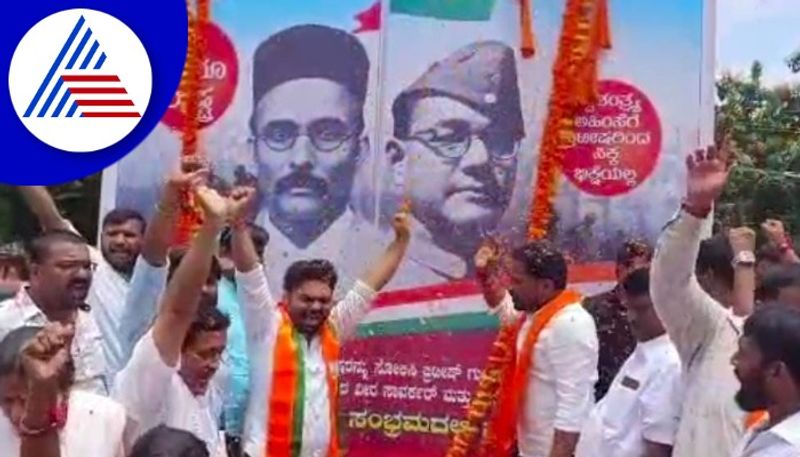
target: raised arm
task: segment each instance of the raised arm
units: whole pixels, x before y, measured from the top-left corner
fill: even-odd
[[[756,278],[754,253],[756,236],[754,231],[748,227],[740,227],[729,230],[728,237],[734,256],[734,284],[732,309],[735,315],[742,317],[748,316],[753,312],[755,300]]]
[[[395,234],[395,238],[388,246],[383,254],[367,273],[363,277],[362,282],[376,292],[381,290],[391,279],[397,270],[404,256],[410,241],[410,207],[405,203],[398,212],[393,217],[392,224]]]
[[[163,361],[171,367],[177,364],[183,342],[198,308],[201,292],[210,271],[212,258],[217,246],[218,237],[224,225],[228,210],[227,201],[210,188],[203,186],[197,189],[195,193],[204,213],[204,222],[168,285],[153,327],[153,340]]]
[[[155,319],[158,302],[165,289],[167,273],[167,254],[172,241],[182,193],[191,191],[202,184],[208,172],[203,163],[191,158],[182,160],[180,168],[166,181],[155,215],[147,227],[141,254],[135,265],[119,322],[114,323],[119,335],[119,360],[109,360],[113,373],[121,370],[129,360],[135,345],[147,331]]]
[[[691,359],[695,353],[713,334],[725,317],[725,309],[702,289],[695,274],[695,265],[699,251],[704,225],[708,223],[713,204],[724,188],[729,171],[726,154],[719,154],[714,146],[704,150],[699,150],[687,158],[687,195],[684,208],[674,220],[670,222],[661,235],[651,268],[651,294],[654,305],[684,363]]]
[[[58,428],[53,426],[52,412],[58,407],[61,379],[70,361],[70,349],[74,328],[71,324],[67,325],[53,323],[48,325],[23,349],[21,361],[28,383],[28,398],[22,422],[23,428],[33,432],[21,434],[20,457],[60,457],[59,432]]]
[[[42,186],[19,186],[18,189],[30,210],[34,213],[41,227],[44,231],[53,230],[73,230],[72,225],[65,219],[61,215],[52,197],[46,187]]]
[[[248,340],[254,347],[268,335],[269,330],[276,321],[277,315],[277,303],[272,296],[265,272],[258,255],[246,223],[249,209],[255,198],[255,190],[251,187],[235,187],[231,193],[231,221],[233,232],[231,243],[231,251],[236,271],[236,289],[243,315]]]
[[[184,192],[188,192],[202,184],[208,176],[208,168],[202,160],[194,156],[182,159],[178,170],[169,177],[163,188],[156,212],[149,224],[145,233],[141,252],[141,256],[152,266],[161,266],[166,264],[168,250],[173,240],[175,223],[180,210],[181,196]]]
[[[336,328],[340,339],[346,339],[354,335],[358,325],[369,310],[376,293],[382,289],[391,279],[403,259],[410,240],[410,216],[408,204],[403,204],[401,208],[394,216],[392,223],[395,234],[395,238],[387,247],[383,254],[374,265],[364,276],[362,280],[358,280],[342,301],[336,304],[331,313],[331,321]]]

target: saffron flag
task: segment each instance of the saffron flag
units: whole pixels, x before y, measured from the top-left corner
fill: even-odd
[[[445,20],[462,21],[487,21],[491,18],[494,5],[496,0],[390,0],[390,9],[391,13],[433,18]]]
[[[359,25],[352,33],[374,32],[380,29],[381,15],[381,5],[380,1],[377,1],[367,9],[355,15],[355,19],[358,21]]]

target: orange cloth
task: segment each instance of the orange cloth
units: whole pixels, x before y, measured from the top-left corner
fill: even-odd
[[[558,313],[566,307],[581,301],[582,297],[578,292],[566,290],[538,310],[533,316],[533,322],[525,337],[520,353],[509,366],[504,374],[500,396],[498,400],[497,408],[489,425],[487,440],[494,444],[489,447],[495,456],[505,456],[509,455],[516,439],[516,427],[520,404],[526,403],[525,395],[530,374],[534,366],[535,348],[541,333]],[[516,328],[514,342],[526,318],[521,318]]]
[[[299,347],[305,337],[299,334],[294,327],[284,305],[280,305],[282,321],[278,331],[274,353],[274,365],[271,392],[269,402],[269,418],[267,426],[267,449],[265,457],[298,457],[302,446],[303,409],[305,394],[304,365],[303,354]],[[325,362],[329,394],[331,432],[327,457],[338,457],[339,453],[337,431],[338,380],[331,367],[339,361],[339,343],[334,331],[329,323],[324,323],[320,334],[323,358]]]

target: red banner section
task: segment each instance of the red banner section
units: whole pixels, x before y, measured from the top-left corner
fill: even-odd
[[[496,331],[490,328],[459,332],[444,331],[390,336],[375,336],[357,340],[345,347],[339,367],[341,378],[342,433],[349,457],[371,457],[379,455],[383,457],[439,457],[445,452],[452,433],[462,427],[466,406],[479,378]]]

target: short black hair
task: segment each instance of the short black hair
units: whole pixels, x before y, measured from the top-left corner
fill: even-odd
[[[43,326],[23,326],[15,329],[8,333],[0,342],[0,377],[8,376],[17,373],[22,373],[22,352],[28,343],[36,337],[44,328]],[[60,382],[59,388],[66,390],[72,385],[74,378],[74,365],[71,360],[67,366],[67,374]]]
[[[338,279],[335,268],[331,262],[323,259],[314,259],[312,260],[305,260],[294,262],[287,270],[284,277],[284,290],[287,292],[292,292],[307,281],[316,280],[327,283],[332,290],[335,289]]]
[[[72,231],[61,229],[49,230],[31,240],[27,245],[28,252],[31,263],[40,264],[44,262],[48,257],[50,249],[54,244],[61,243],[79,244],[84,246],[88,243],[83,237]]]
[[[170,281],[188,251],[188,248],[181,246],[170,249],[168,256],[169,264],[167,280]],[[221,278],[222,272],[218,259],[216,257],[212,257],[210,275],[218,280]]]
[[[649,275],[649,268],[639,268],[630,273],[624,280],[622,283],[622,287],[625,293],[631,296],[637,296],[649,295],[650,278]]]
[[[215,306],[201,305],[197,311],[184,340],[183,347],[189,345],[199,333],[206,332],[213,332],[226,331],[230,325],[230,320],[228,316],[221,311]]]
[[[781,304],[772,304],[760,307],[745,321],[743,335],[753,340],[763,355],[766,362],[781,361],[787,366],[796,383],[800,385],[800,332],[800,311]]]
[[[757,299],[764,301],[772,301],[777,300],[781,289],[794,286],[800,287],[800,265],[796,264],[790,265],[781,265],[775,266],[769,269],[761,280],[756,292]]]
[[[246,223],[251,239],[255,245],[256,251],[263,251],[270,239],[269,233],[261,226],[251,222]],[[222,251],[229,252],[232,247],[233,229],[230,227],[226,227],[220,236],[220,248]]]
[[[528,274],[539,279],[547,279],[553,281],[554,285],[557,290],[562,290],[566,288],[568,277],[568,268],[566,260],[562,252],[555,247],[551,242],[542,240],[544,241],[534,241],[527,244],[516,249],[512,252],[512,258],[524,264]]]
[[[141,226],[141,233],[144,234],[147,225],[144,216],[139,212],[133,209],[127,208],[117,208],[112,210],[104,216],[101,226],[103,228],[109,225],[120,225],[132,220],[138,221]]]
[[[733,250],[727,237],[723,234],[718,234],[701,242],[698,257],[696,263],[696,273],[700,275],[710,272],[718,279],[725,283],[729,288],[733,288],[734,280],[734,272],[733,261],[734,255]]]
[[[771,244],[764,244],[757,250],[756,255],[757,262],[766,261],[773,263],[780,263],[782,260],[782,254],[779,248]]]
[[[159,425],[146,433],[139,438],[133,446],[129,457],[161,457],[165,456],[174,457],[210,457],[206,444],[194,435],[187,431],[171,428],[164,425]]]

